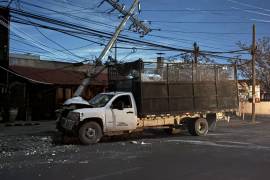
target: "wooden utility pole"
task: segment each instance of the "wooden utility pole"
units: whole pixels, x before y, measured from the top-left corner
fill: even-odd
[[[96,61],[98,62],[100,61],[101,62],[104,57],[112,47],[117,39],[122,30],[129,19],[131,18],[132,22],[136,24],[133,26],[137,27],[138,31],[140,29],[142,29],[140,32],[144,35],[151,31],[150,30],[150,29],[143,24],[142,22],[132,16],[136,8],[139,3],[139,0],[134,0],[132,5],[131,6],[128,11],[124,10],[124,6],[119,4],[119,2],[115,0],[105,0],[108,2],[116,9],[124,15],[124,17],[123,19],[116,29],[112,37],[100,54]],[[88,71],[87,76],[82,82],[80,86],[78,87],[73,96],[75,96],[73,97],[81,96],[87,86],[89,85],[92,78],[96,78],[104,69],[105,71],[106,66],[103,66],[97,73],[95,68],[95,71],[93,75],[91,71]]]
[[[193,45],[194,49],[193,51],[194,55],[194,59],[192,59],[192,89],[193,105],[193,110],[196,110],[196,106],[195,91],[195,87],[194,85],[196,80],[197,82],[197,67],[199,52],[199,47],[198,47],[196,42],[195,41]]]
[[[255,69],[256,63],[256,28],[254,23],[253,25],[252,42],[252,48],[251,52],[252,58],[252,123],[255,123],[255,101],[256,95],[255,91],[256,81],[256,73]]]
[[[193,45],[194,49],[194,63],[197,64],[198,62],[199,51],[199,47],[198,47],[196,42],[195,41]]]
[[[114,50],[115,55],[114,60],[115,58],[115,62],[117,62],[117,39],[115,42],[115,48],[114,46],[115,52]]]
[[[130,28],[133,28],[133,30],[138,32],[143,36],[149,33],[151,30],[148,26],[141,21],[136,18],[133,14],[133,12],[132,11],[131,14],[130,19],[132,22],[133,23]],[[119,3],[119,0],[104,0],[107,2],[115,9],[119,11],[119,12],[125,16],[131,13],[130,12],[126,11],[123,4]],[[139,13],[141,11],[140,8],[140,2],[137,3]]]

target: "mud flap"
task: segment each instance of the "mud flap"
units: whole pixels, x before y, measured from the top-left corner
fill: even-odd
[[[214,113],[210,113],[212,114],[207,114],[206,117],[208,124],[208,128],[210,132],[211,132],[215,131],[217,122],[216,114]]]

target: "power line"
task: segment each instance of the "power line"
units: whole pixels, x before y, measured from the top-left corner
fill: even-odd
[[[69,59],[61,57],[61,59],[59,59],[59,58],[43,54],[45,53],[49,53],[48,52],[43,50],[44,49],[39,48],[44,51],[40,52],[42,51],[36,51],[30,50],[32,51],[20,49],[15,48],[11,48],[11,49],[15,50],[14,49],[19,52],[27,53],[32,52],[40,54],[42,56],[48,57],[50,58],[54,57],[52,58],[58,60],[74,61],[73,59]],[[21,41],[17,39],[11,38],[13,40],[18,42],[19,43],[32,47],[40,49],[38,48],[40,47],[34,46],[33,45],[23,41]],[[88,59],[84,58],[82,59],[87,59],[84,61],[89,61]],[[61,51],[60,49],[59,51]]]
[[[104,32],[88,28],[74,24],[57,20],[50,18],[38,15],[32,14],[34,13],[29,13],[25,11],[11,9],[12,13],[15,13],[20,15],[25,16],[49,23],[50,23],[63,27],[76,30],[81,32],[90,33],[94,35],[102,36],[108,38],[110,38],[111,34],[109,33]],[[177,51],[192,52],[192,50],[179,48],[162,45],[160,44],[152,43],[148,41],[137,40],[135,39],[121,36],[119,39],[119,41],[121,41],[125,43],[130,43],[132,42],[137,44],[150,46],[157,47],[163,49],[168,49]]]
[[[145,51],[173,51],[171,50],[162,49],[156,48],[147,48],[133,47],[119,46],[116,48],[120,49],[131,50],[135,49]],[[27,42],[21,41],[17,39],[15,39],[11,37],[11,39],[16,41],[35,48],[40,48],[32,45],[33,44],[28,44]],[[81,49],[81,48],[89,46],[93,44],[92,42],[91,44],[89,44],[75,48],[69,49],[70,50]],[[56,51],[64,51],[62,50],[56,49],[58,50]],[[20,37],[18,36],[14,34],[14,36]],[[45,52],[47,52],[43,50],[44,49],[40,49],[42,50]]]
[[[175,24],[251,24],[255,22],[249,21],[167,21],[153,20],[148,21],[152,23],[155,22],[153,23],[158,23]],[[270,23],[270,20],[269,22],[265,21],[256,21],[256,23],[261,23],[265,24],[266,23]]]
[[[56,30],[58,31],[60,30],[58,29]],[[174,50],[176,50],[175,47]],[[71,33],[66,33],[69,34]],[[55,30],[57,29],[53,29]]]
[[[65,12],[62,12],[51,9],[44,7],[38,5],[23,1],[20,1],[24,4],[29,5],[27,6],[37,7],[37,8],[46,10],[59,14],[69,17],[79,20],[83,21],[84,22],[93,23],[103,26],[112,28],[110,27],[116,27],[112,25],[111,25],[101,22],[93,20],[92,20],[85,18],[69,14]]]
[[[192,12],[190,13],[195,12],[240,12],[236,9],[199,9],[188,8],[184,9],[145,9],[141,11],[144,12]],[[257,10],[253,8],[254,9],[243,9],[246,10]]]
[[[30,13],[28,13],[24,11],[20,11],[12,9],[12,12],[21,15],[40,20],[58,25],[82,31],[90,33],[89,32],[89,31],[94,34],[108,38],[112,37],[111,36],[111,33],[107,33],[92,29],[91,29],[77,25],[50,18],[37,15]],[[170,47],[162,45],[160,45],[144,41],[140,40],[138,40],[121,36],[119,37],[120,41],[124,42],[131,41],[143,44],[145,44],[153,46],[157,46],[165,48],[170,48]],[[171,46],[171,49],[176,49],[178,48],[172,48]],[[179,50],[185,50],[183,49],[178,49]]]
[[[175,30],[171,30],[159,29],[159,31],[166,32],[173,32],[187,34],[200,34],[215,35],[249,35],[252,33],[244,32],[219,32],[203,31],[187,31]],[[259,34],[270,35],[270,33],[257,33]]]
[[[67,49],[70,50],[75,50],[82,49],[86,47],[88,47],[94,44],[95,43],[89,43],[91,44],[87,44],[82,46],[71,48]],[[37,47],[32,45],[25,42],[21,41],[17,39],[15,39],[11,37],[10,39],[11,39],[20,43],[22,43],[29,46],[36,48],[39,48]],[[15,34],[10,34],[13,36],[19,37],[20,39],[20,37]],[[56,49],[59,51],[63,51],[65,50]]]
[[[35,27],[38,32],[44,37],[51,42],[62,48],[63,48],[63,50],[67,52],[69,54],[73,56],[79,58],[84,59],[86,59],[82,57],[78,55],[77,55],[66,48],[60,44],[48,37],[43,33],[36,27]]]
[[[46,29],[48,29],[59,32],[72,36],[79,38],[77,37],[79,36],[74,35],[74,33],[79,34],[90,35],[94,36],[88,32],[89,33],[84,32],[68,30],[66,29],[62,29],[54,27],[44,25],[32,22],[29,23],[29,21],[24,21],[18,20],[20,21],[13,19],[11,19],[12,22],[19,23],[21,24],[35,26],[40,27]],[[101,45],[105,45],[103,43],[95,41],[80,37],[82,39],[84,39],[93,43]],[[15,17],[19,19],[21,18]]]
[[[151,34],[153,35],[149,35],[149,36],[161,38],[171,40],[178,42],[185,43],[185,44],[189,44],[189,45],[195,41],[196,40],[191,40],[179,38],[172,37],[168,36],[155,35]],[[217,49],[221,50],[221,48],[219,48],[207,45],[202,45],[203,47],[207,47],[213,49]],[[188,43],[189,42],[191,43]]]
[[[224,56],[213,54],[200,52],[201,55],[212,56],[212,57],[221,58],[226,60],[239,59],[237,60],[247,61],[251,61],[247,59],[243,59],[238,57],[232,57]]]
[[[58,55],[54,53],[56,52],[51,51],[51,47],[49,47],[41,42],[33,39],[32,37],[31,39],[31,36],[23,31],[20,30],[14,27],[13,27],[12,31],[10,28],[6,19],[5,18],[1,18],[0,23],[1,21],[1,25],[2,25],[9,29],[16,34],[26,41],[28,41],[35,45],[41,49],[57,56]]]
[[[120,38],[121,38],[121,37],[120,36]]]

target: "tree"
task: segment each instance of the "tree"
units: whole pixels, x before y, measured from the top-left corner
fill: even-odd
[[[203,55],[199,54],[198,59],[198,63],[205,64],[212,64],[215,62],[213,61],[215,60],[211,59],[205,55]],[[194,58],[194,54],[192,53],[186,53],[180,56],[180,57],[185,63],[189,63],[193,62]]]
[[[264,91],[270,92],[270,37],[264,37],[262,38],[257,40],[256,61],[256,67],[255,65],[256,71],[256,79],[260,81],[261,89],[266,90]],[[239,69],[240,76],[246,79],[251,79],[252,77],[251,68],[251,61],[248,62],[250,63],[245,63],[241,65],[238,66],[238,71]],[[250,48],[251,47],[238,41],[237,45],[241,48],[246,49]]]

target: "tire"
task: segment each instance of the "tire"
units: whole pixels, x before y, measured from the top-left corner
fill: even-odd
[[[191,135],[196,136],[205,136],[208,132],[208,123],[206,119],[202,118],[198,118],[198,119],[189,120],[188,123],[188,130]]]
[[[173,133],[173,128],[165,128],[164,130],[165,134],[170,135],[174,134]]]
[[[103,135],[102,130],[100,126],[97,122],[92,121],[84,123],[79,129],[79,133],[78,134],[80,142],[85,145],[94,144],[99,142]]]

